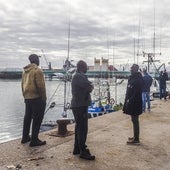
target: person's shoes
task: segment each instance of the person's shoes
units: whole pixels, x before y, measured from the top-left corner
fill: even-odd
[[[31,139],[29,135],[28,137],[24,138],[25,137],[22,138],[21,143],[24,144],[30,141]]]
[[[80,155],[79,157],[83,159],[90,160],[95,160],[95,156],[93,154],[92,156],[89,150],[89,149],[84,150],[86,151],[82,151],[81,150]]]
[[[128,137],[128,141],[130,141],[134,140],[134,137]]]
[[[134,140],[128,140],[127,143],[129,145],[140,145],[140,141],[138,140],[132,139]]]
[[[77,155],[80,154],[80,150],[78,146],[76,145],[74,145],[73,154],[73,155]],[[85,148],[87,148],[87,145],[85,145]]]
[[[42,141],[38,139],[37,141],[31,141],[29,145],[31,147],[37,146],[41,146],[46,144],[46,141]]]
[[[76,148],[74,148],[73,153],[73,155],[77,155],[80,154],[80,150]]]

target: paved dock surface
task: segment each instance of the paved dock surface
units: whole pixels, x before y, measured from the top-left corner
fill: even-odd
[[[87,144],[92,154],[96,156],[96,161],[89,161],[81,159],[79,157],[72,154],[74,139],[74,134],[66,137],[55,137],[48,135],[52,133],[57,133],[57,129],[39,134],[40,138],[47,141],[47,145],[33,148],[29,147],[29,143],[25,144],[21,144],[19,139],[0,144],[0,170],[12,169],[31,170],[170,170],[170,99],[166,101],[162,100],[156,100],[152,101],[151,112],[146,112],[140,116],[140,137],[141,145],[137,146],[131,146],[126,144],[127,138],[132,135],[132,124],[129,116],[124,114],[120,111],[89,119],[89,130]],[[68,130],[73,132],[74,128],[74,124],[66,126]]]

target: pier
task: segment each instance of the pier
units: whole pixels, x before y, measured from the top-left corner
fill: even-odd
[[[111,78],[115,77],[119,79],[127,79],[130,75],[130,71],[98,71],[88,70],[86,74],[88,77],[93,78]],[[3,79],[21,79],[22,75],[22,70],[20,69],[21,70],[16,70],[12,69],[14,70],[1,70],[0,73],[0,78]],[[65,71],[62,69],[53,69],[55,70],[51,69],[53,70],[43,70],[44,74],[45,77],[48,78],[52,79],[55,78],[56,74],[58,73],[65,74]],[[158,78],[159,76],[158,74],[152,73],[151,74],[152,76]],[[168,72],[168,77],[170,81],[170,72]]]
[[[21,139],[17,139],[12,141],[0,144],[0,170],[17,169],[15,168],[26,170],[88,170],[86,169],[93,170],[166,170],[170,169],[170,129],[170,99],[166,101],[162,100],[155,100],[151,102],[151,112],[145,112],[140,117],[140,138],[141,144],[137,146],[126,145],[127,138],[132,135],[132,124],[129,116],[124,114],[120,111],[89,119],[89,130],[87,144],[92,154],[96,156],[96,161],[89,161],[81,159],[79,157],[72,154],[74,141],[74,134],[66,137],[58,137],[50,136],[50,133],[58,130],[56,129],[41,133],[39,138],[47,141],[47,145],[33,148],[29,147],[29,143],[25,144],[20,143]],[[72,124],[67,126],[69,131],[74,131],[74,124]]]
[[[86,74],[88,77],[95,78],[110,78],[114,77],[121,78],[128,78],[130,74],[130,72],[128,71],[98,71],[88,70]],[[21,79],[23,70],[21,69],[10,69],[6,70],[7,69],[0,71],[0,78],[3,79]],[[53,79],[54,77],[55,79],[56,74],[61,73],[61,74],[65,74],[65,70],[61,69],[54,69],[50,70],[46,69],[47,70],[43,70],[44,74],[45,77]]]

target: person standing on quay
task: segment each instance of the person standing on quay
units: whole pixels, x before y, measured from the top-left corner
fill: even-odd
[[[86,141],[87,137],[88,129],[88,107],[91,103],[91,98],[90,94],[94,88],[91,82],[88,80],[86,75],[85,74],[87,71],[87,64],[83,60],[79,60],[77,64],[77,70],[73,78],[71,83],[72,91],[71,110],[72,109],[75,120],[75,137],[73,153],[75,155],[79,155],[80,158],[90,160],[94,160],[95,158],[95,156],[91,155],[89,149],[87,149]]]
[[[165,101],[166,99],[166,94],[167,96],[166,91],[166,82],[168,79],[168,75],[166,71],[166,70],[162,71],[161,70],[159,78],[160,88],[160,99],[164,98]]]
[[[133,64],[131,68],[131,75],[128,80],[127,88],[126,93],[125,100],[123,108],[123,113],[127,114],[131,116],[131,120],[133,124],[133,128],[134,136],[128,138],[127,144],[133,144],[131,145],[140,144],[139,137],[139,115],[142,114],[142,96],[143,80],[142,76],[140,72],[138,72],[139,68],[140,67],[136,64]]]
[[[25,113],[23,125],[23,131],[21,143],[23,144],[29,142],[30,140],[30,147],[44,145],[46,144],[46,141],[43,141],[39,140],[38,136],[40,128],[44,115],[46,104],[46,90],[45,86],[44,75],[42,71],[38,66],[39,66],[39,56],[35,54],[31,54],[29,57],[30,64],[24,67],[24,71],[22,75],[22,80],[21,84],[22,88],[22,92],[25,102]],[[32,133],[31,137],[29,136],[31,123],[32,121]]]
[[[152,78],[149,74],[148,74],[146,69],[143,69],[143,84],[144,82],[142,92],[143,107],[143,112],[145,112],[146,108],[146,102],[147,104],[147,110],[150,111],[150,88],[152,84],[153,79]]]

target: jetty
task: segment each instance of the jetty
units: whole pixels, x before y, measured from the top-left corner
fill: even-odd
[[[119,70],[114,67],[114,65],[109,65],[109,60],[102,57],[101,59],[94,58],[94,65],[92,65],[88,66],[88,69],[86,75],[91,78],[110,78],[127,79],[131,74],[129,68],[127,71],[123,66],[122,70]],[[72,74],[75,70],[76,66],[72,64],[70,60],[66,59],[64,65],[63,64],[63,68],[57,69],[59,68],[52,68],[51,63],[46,61],[48,66],[47,68],[42,68],[43,74],[44,72],[44,77],[49,79],[52,80],[56,78],[61,78],[62,76],[60,75]],[[5,69],[0,69],[0,79],[21,79],[23,70],[22,68],[3,68]],[[156,68],[156,67],[153,60],[149,59],[148,60],[148,71],[151,76],[157,79],[159,78],[159,73],[161,68],[164,69],[165,69],[165,63],[164,63],[158,68]],[[149,71],[149,64],[150,64],[153,63],[155,67],[154,70],[155,71]],[[167,71],[168,75],[168,79],[170,80],[170,71]],[[148,56],[151,57],[149,52]],[[68,71],[70,70],[71,72]]]
[[[86,74],[88,77],[95,78],[109,78],[116,77],[121,79],[127,79],[129,77],[130,73],[129,71],[100,71],[88,70]],[[21,79],[23,70],[19,68],[6,68],[8,69],[4,69],[0,70],[0,79]],[[66,74],[64,69],[53,69],[49,70],[47,69],[43,69],[44,76],[47,78],[51,78],[51,79],[55,78],[57,74]]]
[[[122,113],[121,110],[101,116],[89,119],[89,128],[87,144],[92,154],[96,155],[96,160],[92,161],[84,160],[72,154],[74,141],[74,136],[71,132],[71,135],[64,137],[51,136],[50,133],[57,133],[57,128],[52,130],[40,133],[40,139],[47,140],[47,145],[36,147],[29,147],[29,143],[25,144],[20,143],[21,139],[18,139],[0,144],[0,170],[16,169],[31,170],[97,170],[166,170],[170,169],[170,121],[170,101],[168,98],[166,101],[157,99],[151,102],[151,111],[143,113],[140,117],[140,138],[141,144],[137,146],[127,145],[126,142],[128,137],[132,135],[132,124],[129,116]],[[74,124],[70,124],[66,126],[69,131],[74,132]]]
[[[93,78],[111,78],[115,77],[119,79],[127,79],[130,75],[131,74],[130,71],[100,71],[88,70],[86,74],[88,77]],[[5,69],[0,71],[0,79],[21,79],[23,70],[21,69],[15,68],[11,68],[9,69]],[[57,74],[65,74],[65,70],[63,69],[51,69],[53,70],[44,69],[43,71],[45,78],[50,78],[51,80],[56,77]],[[151,75],[157,79],[158,79],[159,75],[156,73],[151,73]],[[168,70],[168,78],[170,81],[170,73]]]

